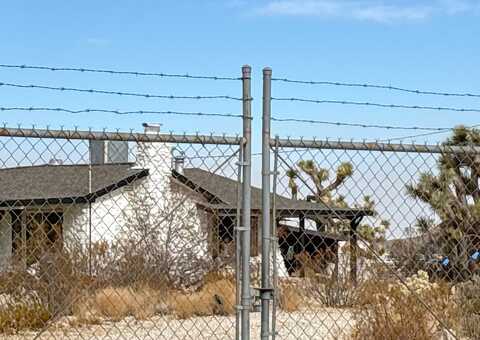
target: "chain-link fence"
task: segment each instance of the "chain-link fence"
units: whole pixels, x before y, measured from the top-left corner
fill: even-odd
[[[96,112],[122,114],[145,113],[243,118],[243,136],[179,135],[162,133],[158,124],[144,124],[144,133],[105,132],[0,128],[0,335],[7,339],[281,339],[479,339],[480,269],[480,132],[471,128],[450,129],[369,125],[373,128],[428,130],[428,134],[453,130],[453,135],[440,145],[414,145],[271,138],[270,121],[368,127],[360,124],[271,117],[271,100],[433,110],[476,111],[472,109],[395,105],[271,96],[272,69],[264,68],[261,168],[252,157],[250,67],[244,65],[241,78],[154,74],[160,77],[242,80],[242,98],[223,96],[172,96],[53,87],[46,89],[151,98],[190,99],[228,99],[242,102],[242,115],[167,111],[68,110],[60,108],[13,107],[0,109],[81,113]],[[285,82],[306,83],[284,79],[272,79]]]
[[[408,339],[478,338],[478,276],[479,260],[478,204],[479,194],[478,173],[479,149],[457,140],[466,131],[457,131],[446,144],[436,146],[294,140],[272,140],[275,167],[274,188],[275,234],[278,242],[274,242],[275,283],[278,308],[275,317],[277,338],[314,339]]]
[[[235,337],[239,282],[236,258],[236,230],[240,214],[240,162],[242,142],[241,137],[168,135],[160,134],[158,125],[145,125],[145,134],[103,133],[67,131],[3,129],[0,138],[1,230],[0,330],[5,338],[16,333],[18,338],[139,339],[222,339]]]
[[[463,145],[407,145],[274,139],[270,142],[273,164],[271,211],[271,277],[266,288],[261,280],[261,256],[265,242],[261,235],[263,201],[261,188],[251,187],[250,275],[253,297],[245,308],[241,293],[242,260],[239,238],[245,197],[242,189],[243,137],[160,134],[158,126],[145,124],[145,134],[15,129],[2,129],[0,138],[1,174],[1,299],[0,326],[4,338],[64,338],[92,339],[121,338],[225,339],[240,336],[240,314],[246,307],[250,316],[248,332],[254,338],[260,337],[262,292],[272,293],[269,337],[282,339],[349,338],[433,338],[440,335],[477,337],[477,276],[479,267],[478,206],[479,148]]]

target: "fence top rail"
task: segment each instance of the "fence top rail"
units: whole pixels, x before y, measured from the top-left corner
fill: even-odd
[[[283,139],[278,138],[276,139],[272,139],[270,143],[272,147],[276,146],[286,148],[309,148],[316,149],[347,150],[368,151],[391,152],[403,152],[426,153],[480,153],[480,147],[472,146],[460,146],[433,144],[413,144],[393,143],[371,142],[337,141],[321,140],[293,139],[289,138]]]
[[[184,143],[193,144],[209,144],[232,145],[239,145],[243,143],[243,139],[241,136],[213,135],[189,134],[159,133],[136,133],[132,131],[128,132],[114,131],[97,131],[87,130],[89,131],[75,129],[73,130],[62,129],[58,130],[51,129],[21,128],[0,127],[0,137],[47,138],[59,139],[82,140],[102,140],[121,141],[144,142]]]

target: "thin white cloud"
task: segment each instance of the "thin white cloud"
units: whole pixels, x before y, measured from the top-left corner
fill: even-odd
[[[409,21],[417,21],[427,19],[436,15],[455,15],[477,11],[480,7],[480,2],[477,0],[437,0],[425,2],[419,1],[413,2],[370,0],[270,0],[262,6],[255,9],[255,12],[260,15],[274,16],[278,15],[289,16],[307,16],[349,18],[378,22]]]
[[[407,20],[409,21],[426,19],[432,15],[433,11],[432,7],[420,7],[422,6],[414,7],[400,7],[377,5],[379,6],[366,6],[361,8],[353,9],[351,13],[352,17],[359,19],[374,21],[379,22],[389,22],[401,20]]]

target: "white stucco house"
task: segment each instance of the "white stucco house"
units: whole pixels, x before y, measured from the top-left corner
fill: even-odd
[[[238,201],[238,181],[198,168],[183,168],[181,159],[172,157],[172,146],[165,143],[138,142],[136,146],[136,162],[132,163],[119,150],[126,150],[126,144],[115,148],[108,142],[97,141],[90,146],[90,163],[74,165],[50,164],[0,169],[0,268],[7,268],[18,259],[27,263],[31,253],[37,255],[45,250],[33,241],[39,233],[43,238],[43,243],[58,245],[73,251],[88,251],[93,244],[100,242],[110,244],[122,238],[142,242],[149,242],[152,246],[162,245],[169,256],[173,271],[178,271],[179,275],[185,275],[198,269],[192,259],[211,261],[233,257],[233,239]],[[335,213],[336,218],[353,219],[364,213],[358,210],[333,208],[317,203],[277,196],[277,218],[282,233],[279,246],[285,265],[294,266],[296,261],[290,258],[292,251],[296,253],[310,249],[313,255],[317,248],[329,247],[337,251],[339,238],[316,231],[306,231],[301,228],[302,220]],[[258,256],[258,230],[261,219],[261,189],[252,187],[252,233],[251,256]],[[282,220],[294,218],[300,221],[299,227],[281,225]],[[159,133],[159,126],[146,125],[146,133]],[[282,264],[280,271],[287,272]],[[107,155],[115,149],[115,155]]]

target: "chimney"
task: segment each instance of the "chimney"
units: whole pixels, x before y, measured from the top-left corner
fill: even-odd
[[[144,128],[144,132],[147,134],[156,134],[160,133],[160,128],[162,124],[156,123],[143,123],[142,125]]]
[[[128,163],[128,141],[112,141],[94,140],[90,140],[89,145],[90,159],[90,163],[96,165],[108,163]]]
[[[89,141],[90,163],[93,164],[104,164],[105,162],[105,141],[101,140],[91,140]]]
[[[107,160],[108,163],[127,163],[128,161],[128,142],[126,141],[108,141],[106,150]]]

